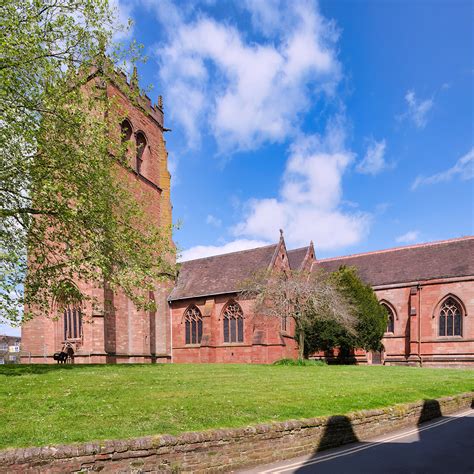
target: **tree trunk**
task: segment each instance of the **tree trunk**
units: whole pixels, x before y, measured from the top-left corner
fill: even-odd
[[[303,360],[304,358],[304,346],[305,338],[304,331],[302,330],[300,330],[298,336],[298,358],[299,360]]]

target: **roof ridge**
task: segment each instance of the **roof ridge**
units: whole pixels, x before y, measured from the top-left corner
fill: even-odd
[[[236,251],[213,255],[205,257],[201,257],[196,259],[192,259],[179,262],[177,263],[184,263],[193,262],[201,260],[206,260],[218,257],[242,253],[253,251],[260,249],[263,249],[273,247],[279,245],[276,243],[267,245],[264,246],[256,247],[249,249],[240,250]]]
[[[322,259],[318,259],[317,262],[321,262],[337,260],[346,259],[354,257],[369,255],[391,252],[403,250],[433,246],[447,244],[452,242],[456,242],[461,241],[474,239],[474,236],[463,236],[463,237],[422,243],[418,244],[402,246],[379,250],[347,255],[336,257],[331,257]]]

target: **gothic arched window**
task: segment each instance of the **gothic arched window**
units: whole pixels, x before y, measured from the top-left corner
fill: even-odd
[[[224,312],[223,317],[224,342],[229,343],[239,342],[243,342],[244,338],[244,319],[242,310],[239,304],[234,302],[228,304]]]
[[[122,143],[126,142],[130,140],[132,135],[132,127],[129,121],[128,120],[124,120],[121,124],[121,141]]]
[[[81,309],[74,307],[66,307],[63,314],[64,330],[64,340],[73,339],[78,339],[82,337],[82,314]]]
[[[143,133],[139,132],[136,135],[136,169],[137,173],[140,173],[142,164],[143,162],[143,155],[145,151],[147,143],[146,139]]]
[[[185,322],[185,344],[200,344],[202,339],[203,325],[202,317],[201,313],[197,307],[193,305],[186,310],[184,318]]]
[[[386,309],[388,317],[386,331],[384,332],[390,333],[394,333],[395,317],[395,316],[394,312],[390,306],[382,302],[382,306]]]
[[[462,336],[462,311],[460,306],[457,301],[453,298],[449,296],[440,307],[439,316],[439,336]]]

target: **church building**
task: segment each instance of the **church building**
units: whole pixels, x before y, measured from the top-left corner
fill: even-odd
[[[390,364],[436,366],[474,366],[474,236],[334,258],[318,259],[313,245],[288,251],[282,234],[274,245],[179,263],[178,279],[168,285],[158,284],[149,296],[156,301],[156,312],[139,311],[122,293],[77,282],[81,289],[94,296],[99,305],[67,308],[60,313],[40,314],[23,324],[22,331],[22,363],[55,363],[54,354],[62,351],[68,354],[70,363],[146,363],[161,362],[184,363],[271,363],[282,358],[297,356],[297,346],[293,338],[294,328],[291,321],[255,314],[252,301],[242,297],[238,289],[255,271],[280,269],[333,271],[344,265],[356,267],[362,279],[373,287],[380,301],[388,310],[389,320],[383,340],[384,351],[377,353],[355,352],[357,362],[363,364]],[[107,93],[117,98],[127,113],[127,119],[121,124],[122,138],[136,141],[137,155],[130,157],[132,167],[123,174],[146,204],[146,215],[163,227],[171,224],[170,178],[164,132],[162,104],[153,105],[148,97],[142,95],[137,106],[133,106],[126,93],[111,81],[107,86]],[[91,75],[91,84],[98,79]]]

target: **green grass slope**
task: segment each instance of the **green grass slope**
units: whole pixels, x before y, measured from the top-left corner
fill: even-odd
[[[221,427],[237,427],[266,422],[339,414],[449,395],[474,390],[474,370],[434,369],[373,366],[289,366],[184,364],[179,365],[5,366],[0,366],[0,448],[66,443],[106,439],[128,438],[145,435],[166,433],[170,434]]]

